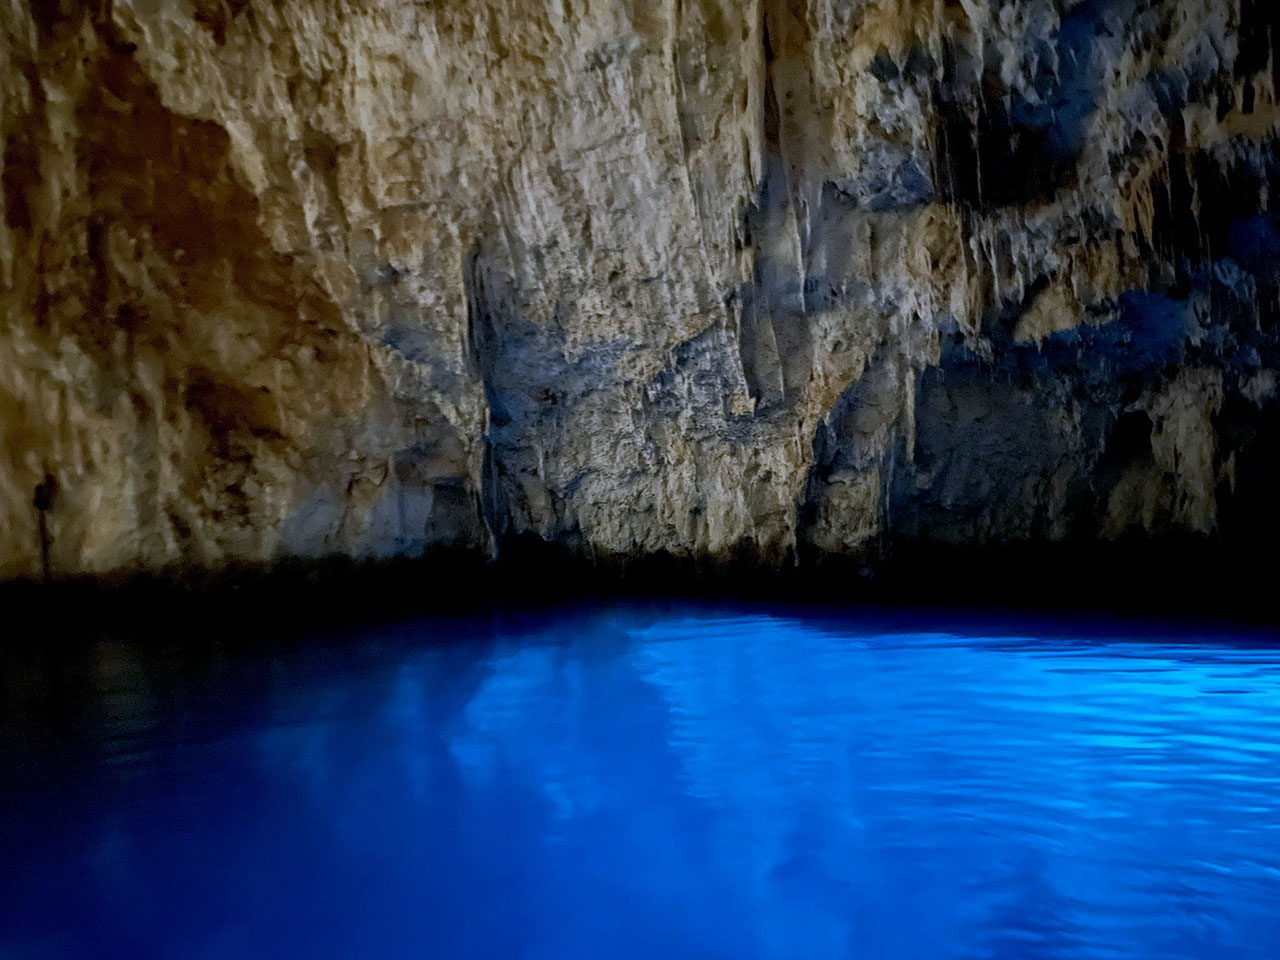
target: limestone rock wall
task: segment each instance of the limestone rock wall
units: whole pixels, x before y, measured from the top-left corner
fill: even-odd
[[[325,556],[412,556],[442,545],[494,553],[520,534],[563,543],[589,554],[785,557],[855,554],[896,535],[958,541],[1210,533],[1255,526],[1275,477],[1280,221],[1275,215],[1280,21],[1266,0],[0,0],[0,577],[36,575],[42,566],[36,486],[51,480],[46,525],[54,570],[88,574]]]

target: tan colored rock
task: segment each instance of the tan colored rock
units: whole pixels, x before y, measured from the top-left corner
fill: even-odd
[[[1053,334],[1074,328],[1087,322],[1087,317],[1069,286],[1061,280],[1053,283],[1037,296],[1019,319],[1013,333],[1014,340],[1019,343],[1033,342],[1038,344],[1045,338]]]
[[[1053,363],[1055,338],[1083,325],[1122,322],[1127,291],[1176,290],[1189,216],[1213,222],[1206,171],[1266,170],[1279,112],[1270,63],[1252,64],[1237,4],[1222,0],[1126,5],[1024,0],[1001,4],[936,0],[163,0],[0,2],[0,578],[37,574],[40,555],[34,488],[50,475],[58,490],[48,516],[56,571],[91,574],[325,556],[388,557],[450,545],[494,553],[509,534],[530,533],[602,554],[723,555],[743,548],[777,562],[805,543],[821,552],[857,552],[900,510],[913,530],[919,502],[981,504],[990,449],[947,446],[949,461],[915,465],[922,417],[946,409],[963,420],[984,404],[1032,403],[1042,449],[999,461],[1041,465],[1009,486],[1014,501],[946,528],[992,538],[1065,533],[1104,440],[1079,423],[1080,376],[1057,369],[1054,389],[965,386],[962,405],[917,401],[925,371],[959,351],[994,364],[1034,340]],[[1235,375],[1151,368],[1152,457],[1179,477],[1168,525],[1200,532],[1215,524],[1212,376],[1221,408]],[[1095,534],[1156,523],[1133,497],[1096,491],[1114,506]],[[1173,211],[1172,189],[1188,178],[1194,209]],[[1132,401],[1117,390],[1110,421]]]

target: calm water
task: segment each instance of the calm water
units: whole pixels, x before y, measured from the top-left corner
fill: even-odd
[[[1039,624],[855,619],[698,607],[610,607],[479,623],[423,624],[256,645],[98,643],[58,657],[0,653],[0,958],[647,958],[1280,958],[1280,644],[1256,638],[1169,636],[1098,626],[1047,631]]]

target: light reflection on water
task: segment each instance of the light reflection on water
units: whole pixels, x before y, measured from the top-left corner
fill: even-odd
[[[0,958],[21,957],[821,958],[1280,957],[1280,650],[1269,642],[1114,636],[1096,627],[1042,633],[1033,621],[986,636],[975,626],[860,621],[729,609],[614,607],[472,623],[424,624],[244,653],[99,644],[68,661],[13,655],[0,662]]]

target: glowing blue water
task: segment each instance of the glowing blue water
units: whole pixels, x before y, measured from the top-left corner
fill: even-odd
[[[141,650],[104,643],[58,664],[8,660],[0,749],[0,957],[257,958],[899,958],[1277,958],[1280,954],[1280,650],[1265,641],[1044,633],[1033,623],[991,637],[959,624],[874,623],[703,609],[614,608],[479,625],[417,626],[240,653]]]

